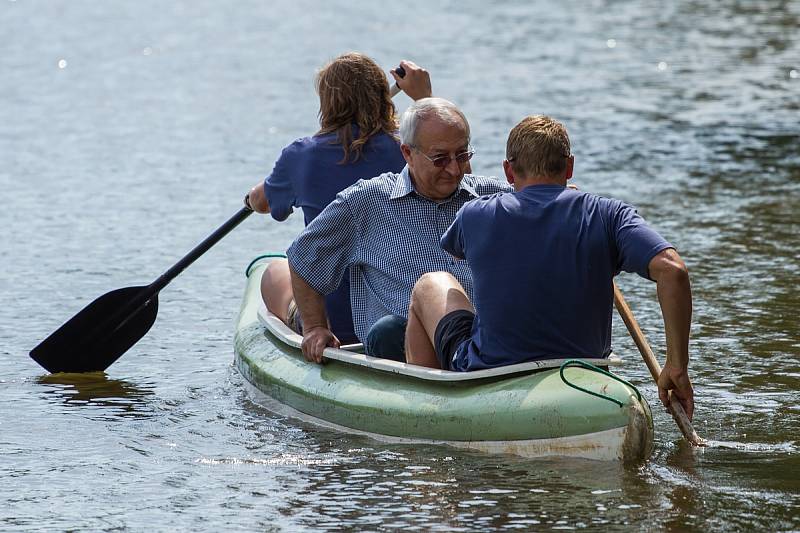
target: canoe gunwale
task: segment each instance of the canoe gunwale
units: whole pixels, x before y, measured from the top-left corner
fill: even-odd
[[[439,369],[433,369],[386,359],[377,358],[353,351],[363,345],[347,345],[348,350],[327,347],[324,351],[325,358],[377,370],[433,381],[469,381],[528,373],[559,367],[568,360],[579,360],[597,366],[621,366],[624,361],[613,353],[607,358],[581,358],[567,357],[533,361],[500,367],[466,372],[447,371]],[[258,310],[258,318],[260,323],[281,342],[296,349],[300,349],[303,337],[290,328],[278,318],[267,310],[262,303]]]

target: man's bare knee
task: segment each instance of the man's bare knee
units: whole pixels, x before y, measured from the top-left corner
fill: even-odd
[[[410,300],[410,306],[419,306],[423,299],[429,299],[433,293],[446,287],[442,282],[446,277],[440,276],[443,275],[453,277],[444,272],[429,272],[422,275],[417,281],[412,289]]]
[[[459,284],[456,278],[448,272],[439,271],[435,272],[429,272],[422,275],[416,283],[412,291],[412,297],[415,292],[428,292],[433,289],[450,287],[454,284]]]
[[[280,259],[271,261],[263,273],[261,280],[261,290],[262,298],[270,312],[279,317],[282,321],[286,321],[289,304],[292,299],[293,295],[289,270],[288,263],[285,259],[281,260]]]
[[[264,271],[262,275],[262,280],[273,280],[271,279],[277,277],[284,278],[288,273],[288,261],[285,259],[273,259],[267,266]]]

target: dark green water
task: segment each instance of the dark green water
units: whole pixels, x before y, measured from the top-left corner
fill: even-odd
[[[0,287],[0,530],[416,530],[559,529],[715,531],[800,529],[800,302],[796,285],[800,261],[800,4],[796,2],[496,2],[360,4],[341,2],[118,2],[2,0],[0,4],[0,183],[3,194]],[[231,363],[233,326],[244,284],[244,267],[258,253],[285,248],[303,224],[298,216],[283,224],[253,216],[161,292],[159,319],[149,334],[103,375],[47,377],[26,352],[96,296],[117,287],[149,283],[239,208],[243,192],[268,171],[284,144],[314,131],[317,106],[312,83],[315,67],[350,48],[365,51],[388,69],[407,57],[431,70],[436,93],[460,104],[472,123],[476,172],[498,175],[507,131],[527,113],[549,113],[567,124],[577,157],[575,181],[581,188],[629,201],[678,248],[692,272],[695,307],[691,352],[697,398],[696,429],[715,445],[699,452],[682,444],[670,418],[658,408],[655,389],[621,323],[615,323],[615,351],[629,361],[621,374],[639,386],[656,411],[656,452],[646,465],[494,457],[437,447],[389,445],[319,429],[274,414],[254,402]],[[653,285],[626,275],[619,282],[657,353],[663,353],[663,334]]]

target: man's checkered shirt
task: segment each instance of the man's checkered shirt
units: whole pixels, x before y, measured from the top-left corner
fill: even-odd
[[[509,185],[494,178],[465,175],[456,192],[447,201],[435,202],[418,195],[415,191],[406,166],[400,174],[387,173],[369,180],[361,180],[343,191],[305,229],[286,252],[293,270],[320,294],[328,294],[338,286],[346,268],[350,266],[351,301],[356,335],[363,341],[370,327],[383,316],[391,314],[407,317],[410,293],[415,283],[423,273],[446,270],[455,276],[472,299],[473,291],[472,275],[465,261],[455,259],[440,247],[440,238],[453,221],[460,207],[470,199],[512,189]]]

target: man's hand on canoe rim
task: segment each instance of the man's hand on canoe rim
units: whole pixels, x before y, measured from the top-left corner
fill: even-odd
[[[338,339],[328,328],[317,326],[303,331],[302,349],[304,356],[308,361],[312,361],[316,363],[322,363],[324,349],[327,347],[333,347],[338,348],[341,344]]]

